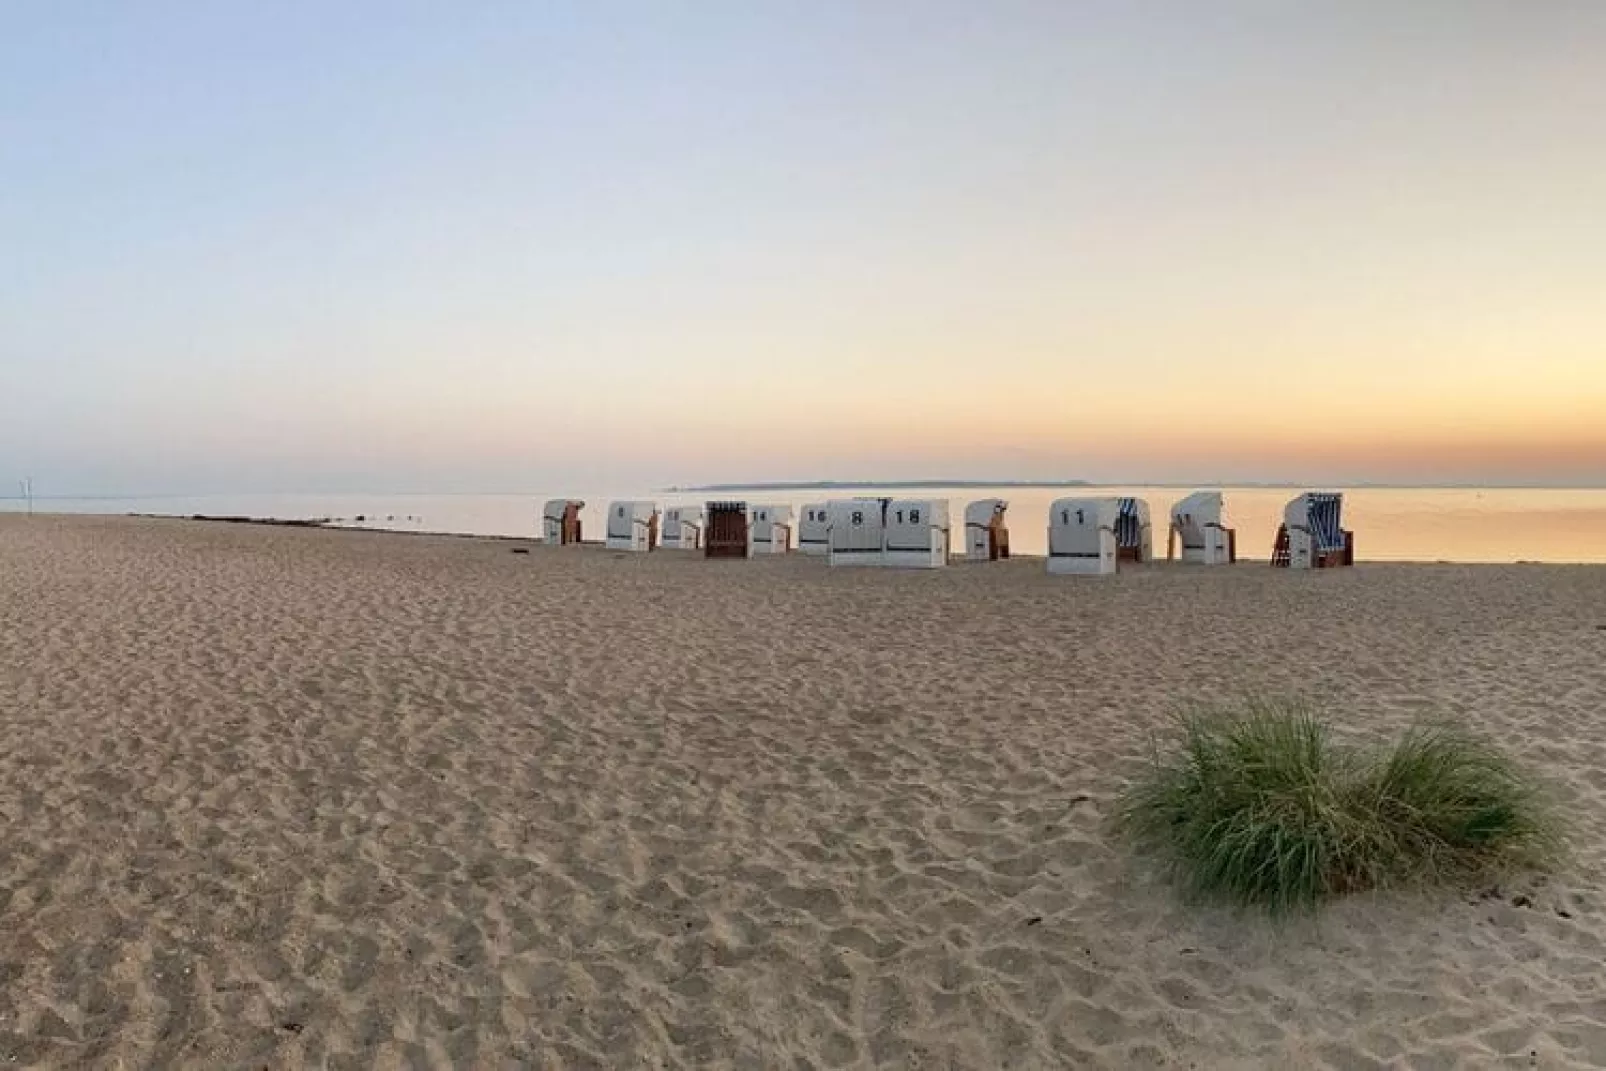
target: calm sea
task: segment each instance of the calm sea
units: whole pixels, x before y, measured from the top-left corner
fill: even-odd
[[[1345,491],[1344,524],[1356,532],[1357,557],[1368,560],[1486,562],[1540,561],[1606,563],[1606,489],[1368,489]],[[37,500],[34,507],[41,512],[243,515],[284,519],[328,518],[359,527],[506,536],[535,536],[542,500],[572,494],[587,501],[583,519],[587,539],[600,539],[607,501],[628,498],[652,499],[663,505],[694,503],[724,497],[794,506],[831,497],[829,493],[671,494],[644,492],[577,492],[559,488],[546,493],[467,495],[264,495]],[[1048,507],[1055,498],[1072,495],[1132,495],[1148,500],[1154,521],[1156,554],[1163,557],[1169,507],[1189,491],[1181,488],[1101,487],[1071,490],[1015,487],[882,491],[892,496],[948,498],[955,528],[962,526],[964,504],[976,498],[999,497],[1008,501],[1012,550],[1038,556],[1044,553]],[[1229,523],[1237,528],[1240,558],[1267,558],[1282,509],[1295,489],[1225,488]],[[18,511],[24,504],[14,500],[0,502],[0,510]],[[835,497],[877,494],[875,490],[854,490]]]

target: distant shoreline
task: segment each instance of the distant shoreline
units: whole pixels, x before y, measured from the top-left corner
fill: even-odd
[[[1297,490],[1316,488],[1349,491],[1605,491],[1606,485],[1574,484],[1404,484],[1344,481],[1199,481],[1177,482],[1071,480],[1055,481],[1029,480],[933,480],[785,481],[732,483],[663,487],[656,494],[726,493],[744,491],[814,491],[888,489],[929,489],[1044,488],[1123,488],[1169,490],[1207,489],[1236,490]]]
[[[836,481],[764,482],[717,484],[664,488],[661,493],[675,494],[694,493],[721,493],[737,491],[803,491],[828,490],[980,488],[1073,488],[1098,486],[1086,480],[1039,481],[926,480],[887,481]]]

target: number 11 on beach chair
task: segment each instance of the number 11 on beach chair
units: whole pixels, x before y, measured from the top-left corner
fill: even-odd
[[[1117,522],[1120,516],[1120,500],[1113,498],[1062,498],[1052,504],[1049,517],[1047,570],[1050,574],[1095,575],[1114,573],[1118,567]]]

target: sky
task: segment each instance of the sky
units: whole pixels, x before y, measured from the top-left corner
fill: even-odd
[[[103,494],[281,491],[513,491],[793,479],[969,478],[1606,485],[1606,5],[1591,0],[1247,2],[851,0],[436,2],[13,0],[0,4],[0,488],[32,475],[38,493]]]

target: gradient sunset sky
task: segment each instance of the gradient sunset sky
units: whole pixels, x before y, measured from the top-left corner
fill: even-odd
[[[49,493],[597,488],[752,479],[951,477],[1606,484],[1606,2],[880,2],[192,2],[65,0],[0,5],[0,487],[29,474]]]

